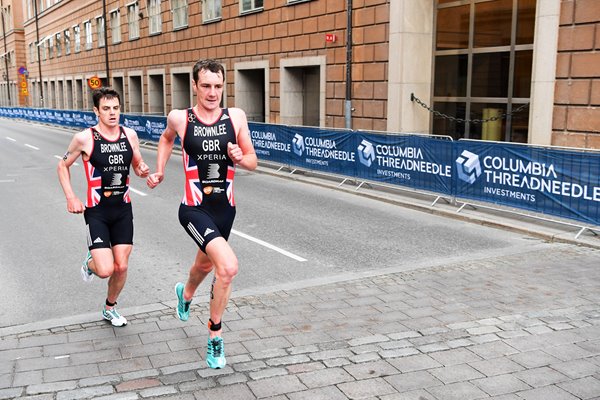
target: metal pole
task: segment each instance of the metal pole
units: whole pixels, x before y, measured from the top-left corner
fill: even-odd
[[[346,83],[345,106],[345,127],[348,129],[352,129],[352,105],[351,101],[352,91],[352,0],[347,0],[347,26],[346,49]]]
[[[109,64],[108,43],[107,26],[108,26],[107,22],[106,7],[106,0],[103,0],[103,11],[104,29],[105,51],[105,64],[107,80],[106,82],[108,87],[109,85],[110,87],[110,75]]]
[[[33,0],[34,8],[35,19],[36,33],[36,43],[37,51],[38,65],[39,83],[40,105],[43,109],[44,106],[44,96],[42,76],[41,61],[40,49],[39,36],[38,11],[37,6],[37,0]]]
[[[5,14],[4,9],[3,2],[4,1],[0,0],[1,15],[2,21],[2,26],[4,46],[4,57],[6,73],[5,80],[6,78],[6,83],[8,98],[9,106],[12,106],[11,96],[10,94],[9,75],[8,54],[6,34],[6,28],[4,17]]]

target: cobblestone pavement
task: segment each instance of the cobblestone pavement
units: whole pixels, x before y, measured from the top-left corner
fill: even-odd
[[[309,399],[449,400],[488,399],[600,399],[600,250],[563,244],[537,245],[525,253],[395,273],[266,294],[233,298],[224,320],[227,367],[218,371],[205,367],[207,303],[193,305],[189,322],[177,321],[173,308],[158,304],[155,311],[129,315],[129,326],[115,329],[103,321],[84,323],[2,336],[0,343],[0,398],[65,399],[99,398],[107,399],[256,399],[288,400]]]

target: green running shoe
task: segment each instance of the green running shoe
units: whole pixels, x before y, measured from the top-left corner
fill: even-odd
[[[126,318],[120,315],[116,309],[117,308],[107,309],[105,305],[102,312],[102,315],[104,319],[110,321],[112,325],[116,327],[120,327],[124,326],[128,323],[127,322]]]
[[[91,261],[92,257],[91,253],[88,249],[88,251],[87,255],[85,259],[82,263],[81,270],[80,270],[82,278],[84,282],[90,282],[94,279],[94,274],[89,267],[89,262]]]
[[[226,364],[226,360],[224,352],[224,343],[222,337],[216,337],[212,339],[208,338],[207,351],[206,362],[209,367],[215,369],[219,369],[224,368]]]
[[[177,310],[177,315],[179,319],[183,321],[187,321],[189,317],[189,312],[191,301],[185,301],[183,294],[185,286],[182,282],[178,282],[175,287],[176,294],[178,299]]]

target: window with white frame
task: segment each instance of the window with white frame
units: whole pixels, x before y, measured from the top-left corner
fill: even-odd
[[[98,42],[98,47],[100,48],[105,46],[106,45],[105,38],[105,23],[104,18],[103,16],[100,16],[96,17],[96,26]]]
[[[93,39],[92,24],[90,20],[86,20],[88,21],[84,21],[84,26],[86,41],[86,50],[91,50],[93,46]]]
[[[36,61],[36,47],[34,43],[30,43],[28,47],[29,47],[29,58],[31,63],[37,62]]]
[[[263,0],[240,0],[240,12],[243,13],[260,10],[263,8]]]
[[[120,43],[121,41],[121,36],[120,15],[120,11],[121,10],[117,9],[110,12],[111,31],[112,41],[113,44]]]
[[[171,0],[171,11],[173,14],[173,29],[179,29],[184,28],[188,26],[188,4],[187,0]]]
[[[221,19],[222,13],[221,11],[222,7],[222,0],[204,0],[202,3],[202,8],[203,22],[208,22]]]
[[[81,51],[81,29],[79,25],[75,25],[74,27],[73,25],[74,41],[74,49],[75,53],[77,53]]]
[[[40,56],[41,60],[46,60],[46,42],[44,38],[41,42],[36,45],[39,47],[40,51]]]
[[[48,50],[48,58],[50,58],[50,59],[54,57],[54,40],[53,36],[49,36],[48,40],[46,42]]]
[[[162,29],[161,0],[148,0],[148,6],[149,28],[149,35],[161,33]]]
[[[127,15],[129,35],[129,40],[138,39],[140,36],[139,19],[140,21],[139,12],[139,4],[137,1],[127,5]]]
[[[2,11],[4,18],[4,25],[3,25],[6,31],[8,31],[12,30],[13,26],[12,15],[11,11],[11,7],[12,6],[8,5],[2,9]]]
[[[62,49],[61,34],[62,33],[58,32],[55,35],[55,36],[56,56],[58,57],[62,56]]]
[[[66,29],[63,33],[64,41],[65,55],[69,55],[71,52],[71,33],[70,29]]]

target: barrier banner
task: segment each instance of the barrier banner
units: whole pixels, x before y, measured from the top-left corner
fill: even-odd
[[[133,129],[137,134],[140,139],[158,141],[162,133],[166,127],[166,117],[144,116],[125,115],[121,113],[120,120],[120,124],[126,127]]]
[[[249,122],[250,135],[258,158],[264,160],[290,165],[291,158],[291,138],[289,132],[284,131],[280,125],[275,125],[253,122]]]
[[[452,195],[453,142],[445,138],[428,137],[416,135],[393,135],[371,134],[358,131],[355,135],[357,145],[358,159],[356,171],[356,177],[389,184],[393,184],[445,194]]]
[[[310,127],[280,126],[266,124],[250,123],[251,137],[259,158],[313,170],[318,170],[330,173],[353,176],[355,171],[356,149],[353,131],[336,131]]]
[[[456,196],[509,206],[600,225],[600,154],[510,144],[486,143],[459,140],[456,144],[456,161],[457,172],[454,177]]]

